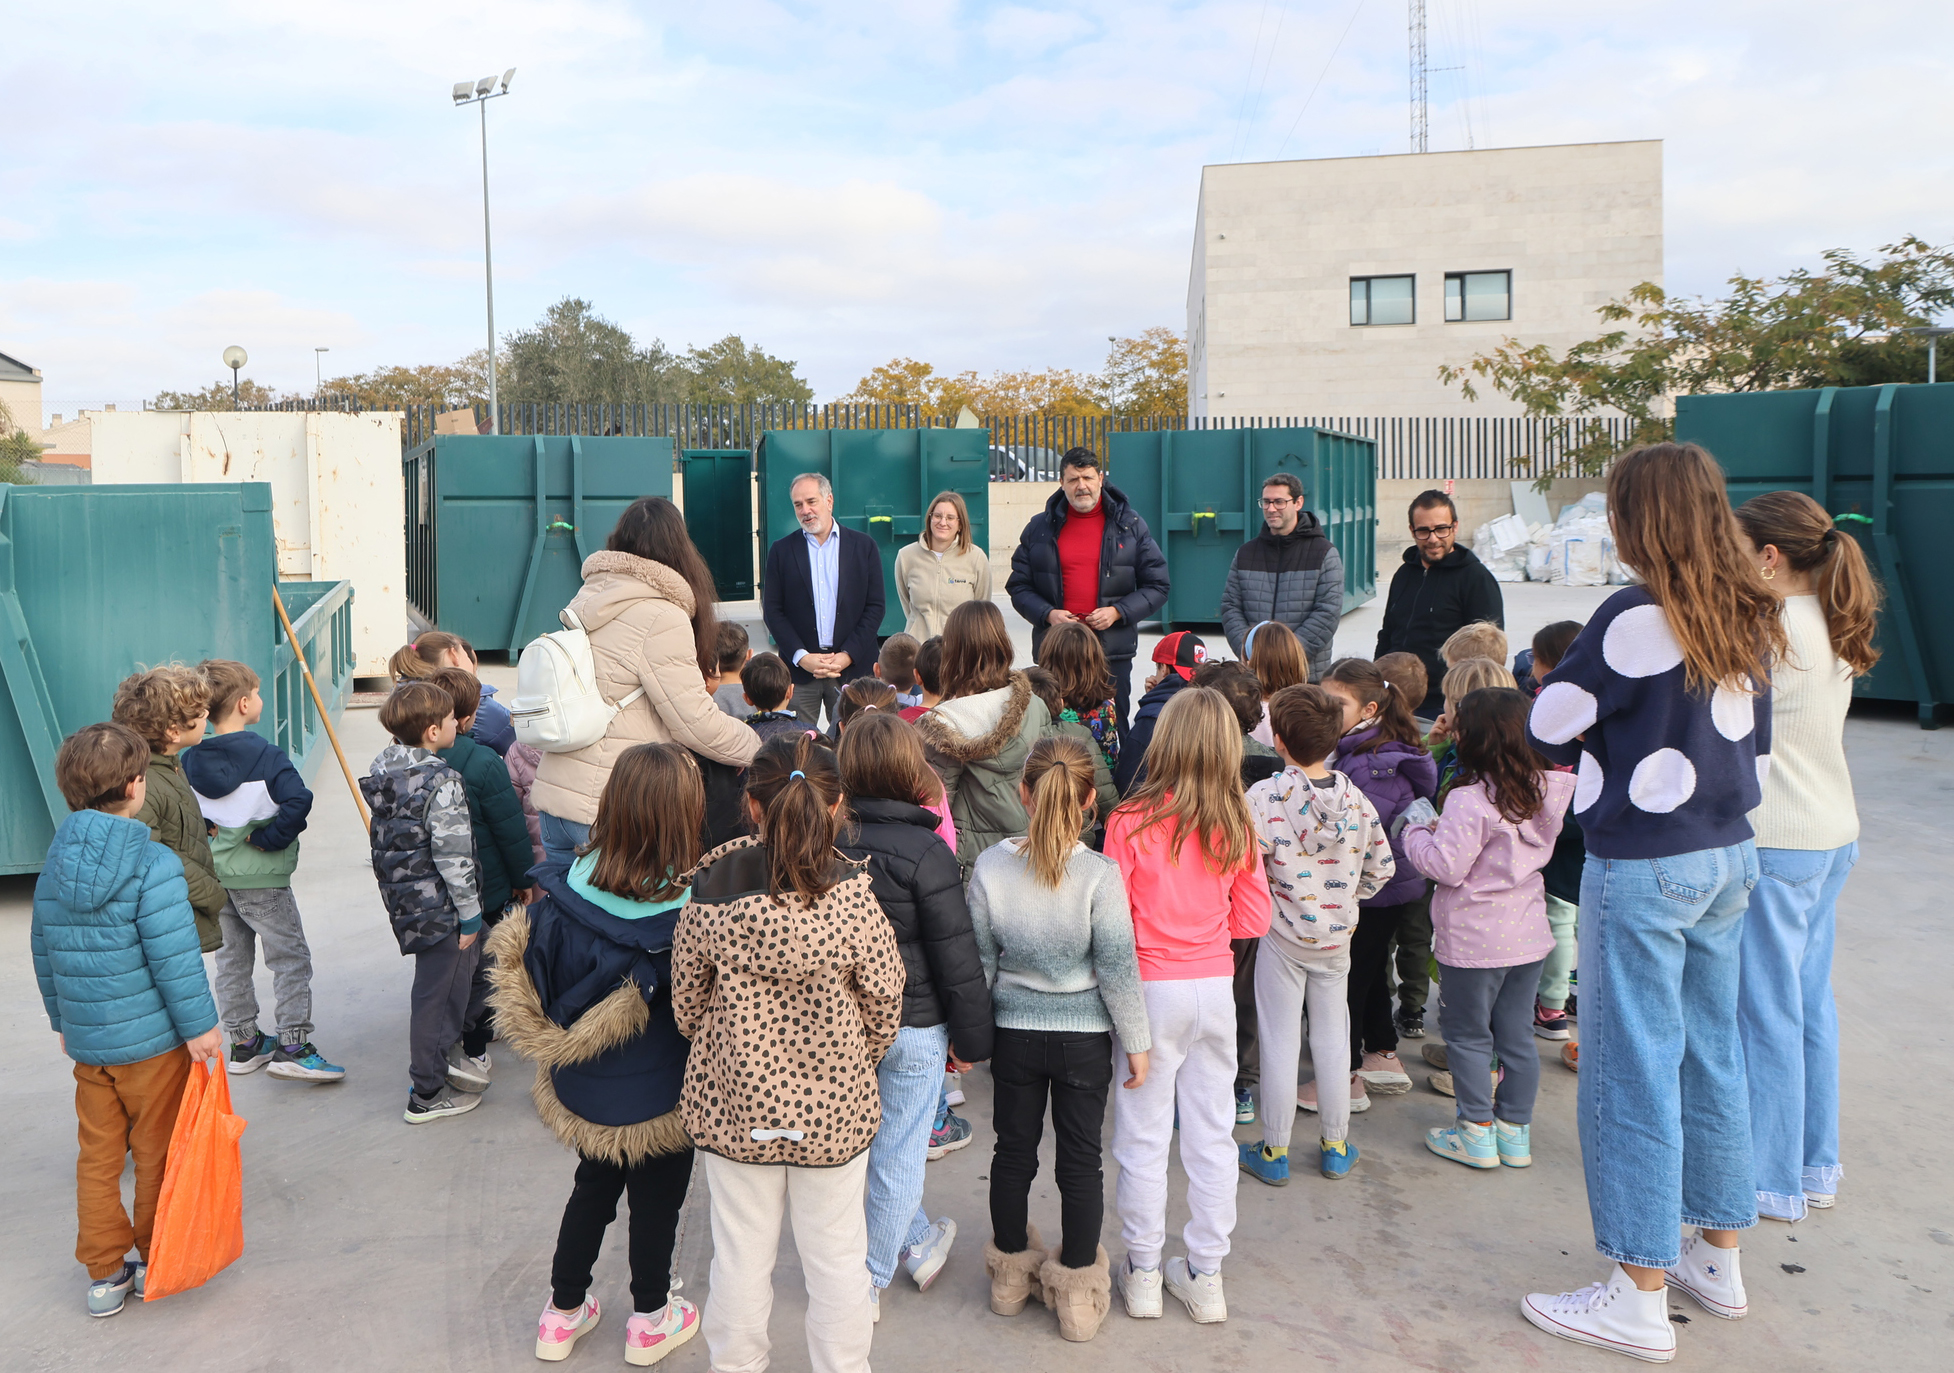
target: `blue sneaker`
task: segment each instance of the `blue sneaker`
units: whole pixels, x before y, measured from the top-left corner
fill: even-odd
[[[233,1075],[243,1075],[252,1073],[272,1059],[280,1047],[278,1040],[259,1031],[255,1031],[250,1039],[232,1042],[226,1070]]]
[[[946,1110],[942,1120],[932,1132],[926,1155],[927,1160],[934,1161],[949,1153],[965,1148],[972,1142],[972,1132],[969,1121]]]
[[[1251,1143],[1238,1144],[1239,1165],[1243,1171],[1271,1186],[1285,1186],[1289,1180],[1289,1162],[1287,1154],[1273,1155],[1267,1153],[1261,1141]]]
[[[1529,1167],[1532,1161],[1530,1151],[1530,1124],[1514,1125],[1496,1119],[1494,1128],[1498,1158],[1501,1164],[1515,1168]]]
[[[1235,1119],[1237,1124],[1253,1123],[1256,1118],[1256,1107],[1253,1093],[1248,1088],[1239,1088],[1235,1094]]]
[[[1500,1164],[1494,1129],[1458,1119],[1452,1127],[1431,1129],[1426,1132],[1426,1143],[1431,1152],[1470,1167],[1495,1170]]]
[[[132,1262],[126,1262],[117,1274],[91,1281],[87,1294],[87,1309],[91,1317],[104,1318],[117,1314],[123,1309],[126,1298],[134,1286],[138,1275],[138,1266]]]
[[[1347,1176],[1351,1169],[1361,1156],[1358,1147],[1346,1140],[1334,1141],[1320,1140],[1320,1171],[1325,1178],[1339,1180]]]
[[[279,1046],[272,1056],[267,1075],[285,1079],[323,1082],[340,1081],[346,1076],[346,1069],[325,1060],[308,1041],[296,1044]]]

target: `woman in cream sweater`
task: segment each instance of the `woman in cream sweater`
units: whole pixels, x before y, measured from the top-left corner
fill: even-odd
[[[991,572],[986,552],[974,544],[968,510],[961,495],[945,490],[932,499],[919,540],[901,549],[896,558],[895,577],[899,600],[907,618],[906,631],[920,642],[943,633],[948,617],[957,606],[971,601],[989,601],[992,594]]]
[[[1854,677],[1869,671],[1878,656],[1872,642],[1879,593],[1859,546],[1813,498],[1779,490],[1748,501],[1735,512],[1769,587],[1781,597],[1789,647],[1772,672],[1773,742],[1759,808],[1752,816],[1760,875],[1746,912],[1741,953],[1739,1020],[1748,1080],[1759,1215],[1782,1221],[1802,1220],[1808,1206],[1831,1207],[1840,1181],[1837,1019],[1830,980],[1836,903],[1856,858],[1859,827],[1843,744],[1843,728]]]

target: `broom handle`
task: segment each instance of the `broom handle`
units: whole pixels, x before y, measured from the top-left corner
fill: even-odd
[[[275,607],[313,701],[321,716],[322,722],[349,787],[365,828],[371,829],[371,819],[356,781],[338,740],[325,704],[308,665],[279,592],[274,584],[272,592]]]

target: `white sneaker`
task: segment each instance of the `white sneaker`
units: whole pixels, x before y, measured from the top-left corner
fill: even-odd
[[[962,1074],[958,1072],[946,1072],[948,1092],[945,1099],[948,1106],[953,1107],[966,1104],[966,1097],[962,1089]]]
[[[1666,1285],[1686,1293],[1711,1314],[1729,1320],[1742,1319],[1747,1313],[1747,1297],[1740,1273],[1739,1249],[1712,1246],[1699,1231],[1684,1240],[1678,1264],[1665,1270]]]
[[[1522,1302],[1522,1314],[1530,1323],[1549,1334],[1580,1343],[1619,1352],[1648,1362],[1663,1363],[1673,1361],[1676,1350],[1675,1334],[1666,1311],[1666,1291],[1641,1292],[1618,1264],[1612,1267],[1609,1279],[1575,1292],[1530,1294]]]
[[[1204,1274],[1193,1270],[1186,1258],[1176,1257],[1166,1264],[1166,1289],[1185,1303],[1195,1323],[1211,1323],[1226,1322],[1228,1314],[1220,1273]]]
[[[1128,1315],[1134,1318],[1159,1318],[1163,1315],[1162,1276],[1160,1268],[1144,1269],[1135,1268],[1129,1255],[1118,1271],[1118,1284],[1123,1303]]]
[[[491,1081],[487,1070],[478,1060],[466,1054],[457,1041],[450,1046],[445,1056],[446,1076],[451,1085],[465,1092],[477,1093],[487,1090]]]
[[[953,1218],[941,1217],[934,1223],[925,1239],[920,1245],[907,1248],[902,1252],[902,1260],[906,1269],[920,1290],[926,1290],[945,1265],[957,1233],[957,1225]]]

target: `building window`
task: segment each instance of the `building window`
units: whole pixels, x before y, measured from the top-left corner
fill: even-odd
[[[1356,277],[1350,278],[1350,323],[1354,326],[1411,324],[1415,322],[1414,295],[1414,275],[1394,275],[1390,276]]]
[[[1510,272],[1506,271],[1448,273],[1445,278],[1445,318],[1448,322],[1506,320],[1511,318]]]

